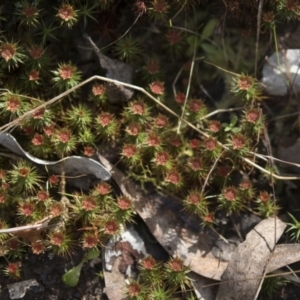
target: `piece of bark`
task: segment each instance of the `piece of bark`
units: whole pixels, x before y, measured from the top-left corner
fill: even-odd
[[[247,235],[246,240],[237,247],[227,268],[222,277],[222,281],[216,299],[219,300],[234,299],[253,300],[259,287],[263,276],[271,259],[272,253],[277,241],[282,234],[286,226],[287,225],[276,217],[276,227],[274,218],[269,218],[262,221],[251,231]]]

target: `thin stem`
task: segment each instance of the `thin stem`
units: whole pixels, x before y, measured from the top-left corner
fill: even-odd
[[[255,79],[257,75],[257,68],[258,58],[259,40],[260,32],[261,22],[262,10],[263,4],[263,0],[260,0],[259,2],[257,18],[257,29],[256,36],[255,53],[255,59],[254,74]]]
[[[280,60],[279,55],[278,44],[276,30],[276,26],[274,25],[272,29],[273,29],[273,33],[274,39],[275,48],[277,63],[278,68],[281,75],[283,79],[283,80],[288,87],[288,83],[285,78],[283,74],[283,72],[281,68]]]
[[[183,118],[185,111],[187,102],[189,95],[193,73],[195,61],[195,57],[197,44],[197,37],[195,41],[194,48],[193,57],[191,66],[190,71],[188,85],[186,93],[185,98],[184,104],[182,110],[181,118],[178,125],[177,132],[179,134],[182,122],[181,119],[183,119]]]
[[[139,14],[131,26],[127,29],[123,35],[122,35],[117,39],[111,43],[100,49],[98,50],[101,51],[116,43],[126,35],[127,35],[127,33],[131,30],[138,20],[140,18],[141,14]]]
[[[25,230],[29,230],[36,229],[36,230],[47,227],[49,222],[52,218],[52,216],[49,216],[39,221],[35,224],[31,225],[22,226],[11,228],[4,229],[0,229],[0,234],[5,233],[13,233],[22,231],[23,232]]]

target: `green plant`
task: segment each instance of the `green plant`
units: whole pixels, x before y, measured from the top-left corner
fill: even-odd
[[[3,270],[4,274],[9,277],[13,279],[20,279],[21,275],[21,263],[19,262],[15,262],[17,263],[8,263],[7,267]]]
[[[241,74],[243,75],[237,75],[239,76],[233,78],[232,85],[232,92],[242,99],[246,101],[261,101],[262,99],[262,88],[260,83],[254,78],[250,76]]]
[[[17,14],[19,18],[22,25],[24,24],[25,25],[31,27],[36,27],[39,23],[39,19],[40,11],[35,4],[30,3],[27,1],[22,1],[18,10],[17,8],[16,16]]]
[[[8,173],[9,178],[8,180],[9,184],[11,184],[16,193],[16,194],[24,192],[28,193],[33,193],[36,189],[41,187],[40,182],[41,184],[41,177],[38,173],[37,168],[31,165],[31,164],[24,160],[19,160]]]
[[[275,276],[277,277],[273,277],[265,278],[262,287],[261,292],[261,296],[265,299],[274,299],[275,295],[279,293],[280,289],[287,281],[283,278],[279,276]]]
[[[58,255],[64,256],[71,255],[72,251],[72,248],[76,245],[75,241],[69,233],[62,231],[56,231],[49,234],[49,246],[54,253]]]
[[[300,223],[292,214],[288,213],[288,214],[292,220],[292,223],[287,223],[287,228],[286,232],[289,232],[289,234],[292,240],[298,241],[300,237]]]
[[[1,65],[8,69],[10,72],[10,70],[18,67],[24,60],[26,56],[23,53],[23,48],[16,43],[14,42],[1,41],[0,44],[0,50],[2,58],[1,63]]]
[[[267,192],[265,191],[261,191],[257,200],[258,206],[258,211],[261,216],[266,218],[272,216],[276,215],[279,209],[278,205],[275,204],[273,199],[271,199],[271,195]]]
[[[181,258],[175,257],[174,258],[169,260],[165,266],[165,279],[170,285],[171,286],[179,286],[183,292],[186,288],[191,286],[190,279],[188,276],[188,274],[190,271],[189,267],[184,265],[184,261]]]
[[[62,92],[77,85],[80,81],[81,77],[81,73],[78,70],[76,66],[75,66],[71,63],[61,63],[63,64],[58,64],[58,69],[52,72],[56,76],[52,79],[55,83],[54,87],[58,88],[58,92]]]
[[[71,5],[67,3],[62,3],[58,9],[57,10],[57,15],[56,15],[60,20],[60,24],[63,25],[67,25],[68,28],[70,28],[74,26],[78,21],[78,11],[74,9],[75,8]]]
[[[71,287],[75,287],[78,283],[80,276],[80,274],[83,264],[89,260],[91,260],[97,258],[100,254],[99,250],[95,248],[92,249],[90,249],[87,253],[86,252],[80,263],[75,267],[66,272],[62,277],[62,281],[67,285]]]
[[[183,260],[177,257],[169,259],[169,261],[164,264],[158,263],[153,257],[149,256],[141,261],[139,266],[140,272],[138,281],[130,281],[127,286],[127,294],[129,298],[137,300],[140,299],[160,299],[162,300],[167,299],[171,299],[179,290],[184,291],[191,286],[190,280],[187,275],[190,271],[189,267],[183,265]]]
[[[115,47],[115,51],[117,54],[120,60],[123,60],[129,63],[137,60],[140,59],[141,52],[141,43],[138,38],[133,38],[131,35],[127,35],[116,42]]]

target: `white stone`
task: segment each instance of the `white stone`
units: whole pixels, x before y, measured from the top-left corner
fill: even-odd
[[[292,90],[298,93],[300,92],[300,49],[289,49],[284,53],[278,53],[279,57],[280,66],[278,66],[276,53],[272,54],[268,59],[263,68],[263,76],[262,81],[266,88],[266,92],[271,95],[278,96],[286,96],[293,85]]]

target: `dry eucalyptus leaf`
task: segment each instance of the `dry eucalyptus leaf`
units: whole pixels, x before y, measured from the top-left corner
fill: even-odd
[[[248,234],[245,241],[237,247],[229,263],[227,268],[222,277],[222,281],[220,285],[216,299],[218,300],[234,299],[253,300],[259,287],[266,268],[271,258],[272,252],[278,240],[284,231],[286,226],[287,225],[276,217],[276,227],[274,218],[269,218],[262,221],[252,230]]]
[[[87,175],[93,175],[99,179],[105,180],[109,180],[111,176],[110,172],[107,171],[104,166],[97,161],[90,158],[77,156],[69,156],[57,161],[49,161],[40,159],[33,156],[27,152],[21,147],[13,136],[4,132],[0,132],[0,144],[14,153],[20,156],[28,159],[34,163],[39,165],[46,166],[49,171],[56,174],[61,174],[62,170],[65,172],[65,175],[69,175],[73,177],[81,177],[79,180],[74,179],[73,182],[78,185],[83,182],[82,176]]]
[[[99,59],[101,67],[107,70],[106,77],[112,79],[120,81],[126,83],[132,83],[132,78],[133,70],[131,66],[125,63],[108,57],[101,53],[100,51],[90,37],[86,33],[84,38],[87,38],[94,51],[97,55]],[[108,98],[111,103],[119,103],[127,101],[132,97],[134,92],[130,89],[121,85],[118,85],[114,83],[107,83],[106,85]]]
[[[119,186],[123,194],[131,198],[133,202],[135,209],[144,221],[153,235],[171,256],[179,256],[184,260],[185,264],[190,266],[191,270],[201,275],[212,279],[219,280],[227,266],[227,262],[221,261],[213,255],[212,248],[219,237],[215,232],[208,228],[204,230],[200,225],[200,221],[198,218],[196,222],[191,222],[191,217],[187,217],[182,211],[182,208],[178,209],[174,199],[157,193],[155,189],[146,193],[142,189],[140,185],[129,178],[123,173],[115,167],[112,167],[108,161],[103,157],[99,155],[100,160],[108,170],[111,170],[113,178]]]
[[[268,273],[285,266],[294,263],[298,261],[300,261],[300,244],[279,244],[281,245],[277,245],[269,263],[267,266],[267,271]]]

